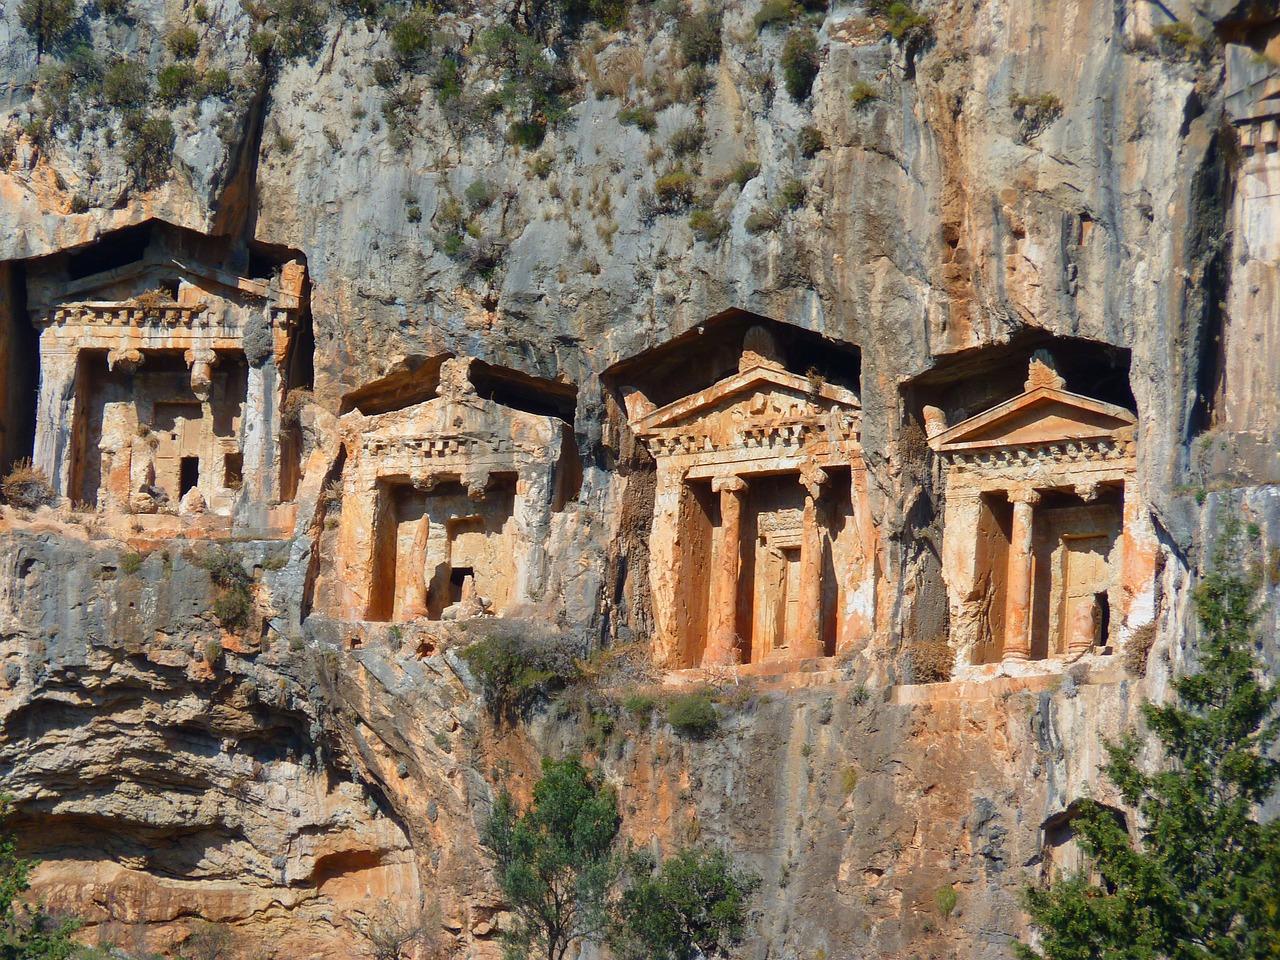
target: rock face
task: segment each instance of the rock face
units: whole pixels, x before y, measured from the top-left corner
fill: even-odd
[[[618,787],[627,837],[662,852],[692,841],[726,845],[762,878],[759,917],[743,957],[1003,957],[1025,929],[1016,896],[1025,884],[1073,864],[1072,803],[1087,793],[1121,808],[1097,773],[1104,747],[1197,656],[1189,590],[1228,521],[1238,519],[1273,600],[1280,544],[1279,21],[1265,3],[1194,0],[1132,6],[1119,0],[923,2],[909,23],[880,5],[630,4],[622,23],[527,22],[507,4],[442,5],[415,34],[407,7],[364,16],[358,4],[77,4],[73,28],[38,45],[12,2],[0,17],[0,464],[31,458],[53,483],[53,504],[0,506],[0,787],[14,795],[23,851],[40,859],[35,892],[86,919],[85,936],[141,950],[174,950],[204,919],[228,925],[245,957],[350,957],[360,915],[422,914],[444,955],[496,958],[506,913],[477,837],[498,788],[527,793],[543,756],[582,752]],[[458,651],[466,642],[510,634],[613,666],[516,724],[495,720]],[[664,722],[663,697],[705,683],[718,689],[720,731],[693,742]],[[814,77],[781,53],[795,31],[813,32]],[[1265,608],[1263,657],[1278,666],[1276,603]],[[635,691],[658,699],[652,714],[620,706]]]

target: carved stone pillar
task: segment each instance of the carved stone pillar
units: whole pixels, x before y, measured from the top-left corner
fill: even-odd
[[[733,476],[713,479],[712,490],[719,494],[721,515],[719,549],[712,562],[710,590],[710,602],[708,638],[702,660],[702,666],[724,666],[738,662],[738,643],[736,615],[741,546],[741,520],[742,504],[747,485],[741,477]]]
[[[826,472],[817,467],[801,473],[801,481],[806,491],[803,515],[800,566],[800,592],[796,623],[797,637],[789,638],[795,659],[824,656],[821,628],[822,588],[822,532],[818,522],[818,503],[822,485],[828,480]]]
[[[1032,543],[1033,509],[1041,497],[1037,491],[1030,489],[1010,490],[1008,495],[1013,504],[1013,514],[1006,583],[1006,607],[1003,661],[1025,661],[1030,658],[1031,648],[1030,625],[1030,609],[1032,578]]]

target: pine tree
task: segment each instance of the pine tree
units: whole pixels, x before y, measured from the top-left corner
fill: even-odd
[[[1038,948],[1019,944],[1018,955],[1026,960],[1252,960],[1280,957],[1280,821],[1259,823],[1258,810],[1280,784],[1280,762],[1267,756],[1280,731],[1275,712],[1280,684],[1266,684],[1252,647],[1257,618],[1257,578],[1240,574],[1239,554],[1231,538],[1195,591],[1195,606],[1201,630],[1199,670],[1174,681],[1176,699],[1169,705],[1142,704],[1144,722],[1161,747],[1163,758],[1159,771],[1146,775],[1138,765],[1139,741],[1132,732],[1107,748],[1109,759],[1103,770],[1128,805],[1139,810],[1141,833],[1136,847],[1119,821],[1098,804],[1086,800],[1075,824],[1077,839],[1096,881],[1085,871],[1061,880],[1048,889],[1030,888],[1025,903],[1041,938]]]
[[[541,778],[534,788],[531,805],[521,813],[508,792],[501,793],[480,841],[495,858],[499,884],[518,920],[513,929],[504,933],[508,956],[525,959],[535,953],[550,960],[562,960],[571,945],[582,940],[602,940],[607,932],[611,896],[621,873],[622,861],[614,843],[621,823],[615,793],[575,758],[559,761],[543,760]]]

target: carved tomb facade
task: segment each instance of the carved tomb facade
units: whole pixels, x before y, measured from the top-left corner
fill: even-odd
[[[500,615],[543,598],[547,567],[545,547],[549,535],[556,477],[565,431],[559,418],[531,414],[479,397],[466,374],[471,360],[462,357],[444,362],[438,396],[401,410],[369,416],[354,412],[342,418],[347,457],[342,480],[342,508],[332,575],[326,587],[328,613],[343,619],[385,621],[460,619],[483,615]]]
[[[1154,611],[1154,536],[1136,485],[1136,417],[1125,408],[1069,392],[1043,351],[1032,358],[1024,393],[944,430],[933,412],[930,446],[943,457],[945,475],[944,575],[948,587],[952,643],[958,655],[954,678],[962,678],[979,664],[1070,658],[1111,651],[1136,628],[1151,621]]]
[[[778,359],[771,338],[762,328],[748,330],[737,372],[702,390],[654,410],[636,393],[627,399],[633,428],[656,460],[657,480],[650,543],[650,581],[655,622],[655,659],[671,668],[788,661],[828,656],[866,638],[872,629],[874,602],[874,534],[866,504],[866,481],[859,440],[860,402],[852,391],[788,371]]]

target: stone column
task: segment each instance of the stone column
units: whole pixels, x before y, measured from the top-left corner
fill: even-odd
[[[741,517],[743,496],[748,485],[742,477],[731,476],[712,479],[712,490],[719,494],[721,515],[719,549],[712,561],[710,592],[709,633],[702,661],[703,666],[725,666],[738,662],[737,601],[741,546]]]
[[[42,339],[40,380],[37,407],[33,465],[44,473],[56,493],[74,499],[78,491],[69,491],[72,453],[75,442],[74,429],[75,393],[78,355],[73,351],[50,350],[51,338],[46,334]]]
[[[821,657],[824,653],[821,631],[822,587],[822,532],[818,522],[817,512],[822,485],[827,481],[827,474],[820,467],[801,473],[801,481],[807,491],[803,510],[800,567],[800,592],[798,616],[796,622],[797,637],[788,639],[795,659]]]
[[[1006,583],[1006,600],[1005,633],[1002,658],[1006,661],[1027,661],[1031,651],[1030,624],[1030,608],[1032,577],[1032,543],[1033,509],[1041,497],[1037,491],[1030,489],[1009,490],[1009,498],[1013,504],[1013,514]]]

